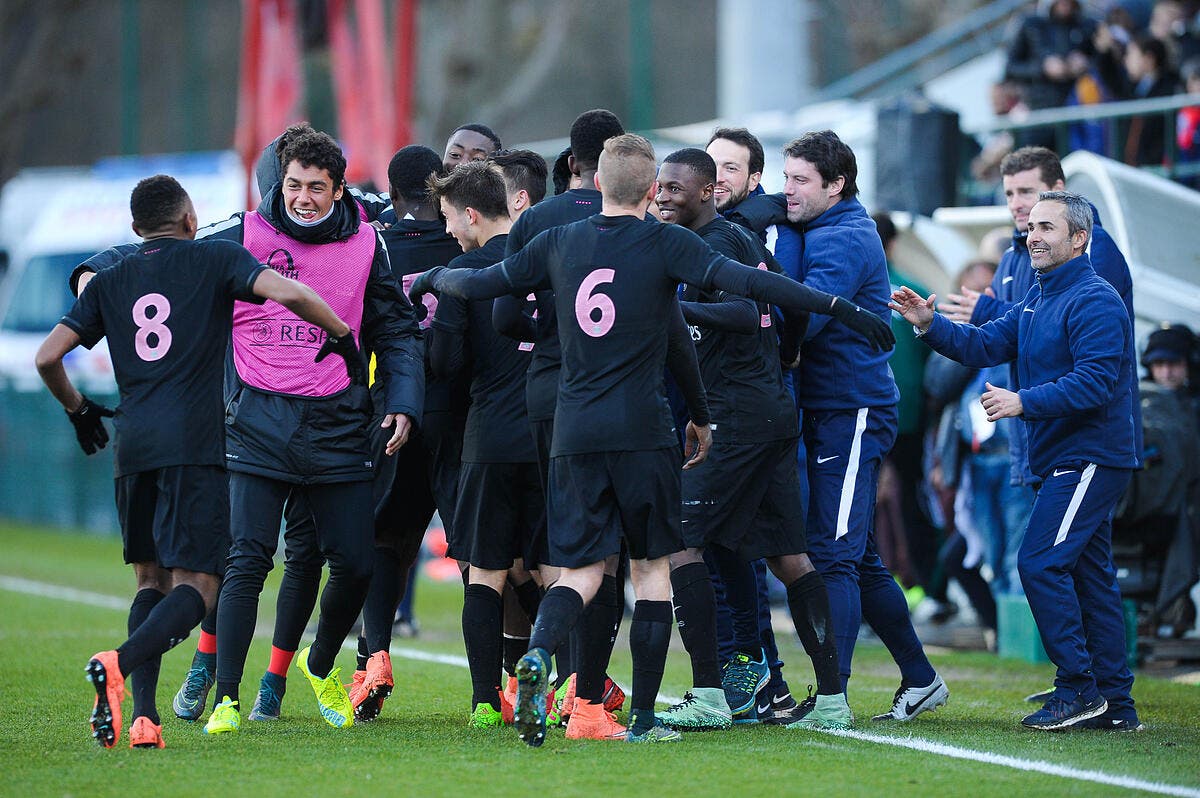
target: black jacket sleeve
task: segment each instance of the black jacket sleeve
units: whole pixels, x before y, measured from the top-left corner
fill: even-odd
[[[715,302],[679,301],[684,318],[688,324],[712,330],[742,334],[753,334],[759,327],[761,320],[757,305],[749,299],[730,295],[722,292]]]
[[[466,318],[467,312],[466,301],[446,295],[440,302],[431,324],[431,333],[428,338],[430,368],[435,376],[443,380],[451,380],[465,370],[467,362]]]
[[[708,277],[712,285],[724,291],[781,306],[785,312],[806,312],[832,316],[836,299],[834,295],[808,287],[785,276],[767,271],[749,268],[732,261],[726,261],[717,265]]]
[[[726,218],[735,223],[752,230],[755,234],[760,234],[772,225],[786,223],[786,200],[782,194],[760,194],[748,198],[737,205],[735,209],[726,214]]]
[[[422,418],[425,389],[425,375],[422,337],[412,306],[394,277],[382,239],[376,236],[376,249],[370,275],[366,284],[360,341],[363,349],[374,353],[376,360],[376,379],[384,384],[385,406],[375,411],[384,413],[403,413],[419,424]]]
[[[678,301],[673,303],[672,314],[668,327],[667,367],[684,397],[691,421],[698,426],[705,426],[711,422],[706,394],[693,342]]]

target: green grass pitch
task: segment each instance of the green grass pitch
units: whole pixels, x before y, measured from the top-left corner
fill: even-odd
[[[1020,730],[1017,723],[1028,707],[1020,698],[1053,678],[1049,667],[1005,661],[983,653],[938,653],[931,658],[951,689],[950,705],[900,728],[870,723],[869,716],[887,708],[899,677],[880,645],[859,644],[850,698],[863,738],[762,727],[739,727],[725,733],[693,733],[674,746],[639,746],[598,742],[570,743],[554,731],[540,750],[522,746],[511,729],[486,734],[466,729],[471,684],[463,666],[417,659],[422,654],[461,656],[460,586],[421,581],[416,600],[423,633],[416,641],[397,641],[393,651],[397,688],[379,721],[338,732],[320,721],[310,689],[297,672],[290,680],[281,722],[243,725],[241,733],[213,738],[171,715],[170,700],[189,664],[195,636],[164,656],[159,696],[167,748],[158,752],[127,748],[128,722],[119,748],[104,751],[90,739],[87,721],[94,693],[82,674],[89,655],[123,641],[133,581],[115,539],[0,523],[0,796],[190,796],[461,795],[779,796],[783,795],[1006,796],[1118,795],[1157,785],[1161,794],[1200,796],[1200,687],[1140,676],[1134,692],[1148,730],[1142,734],[1037,733]],[[793,635],[779,635],[792,691],[802,695],[812,670]],[[258,636],[251,650],[241,691],[249,709],[269,653],[269,637]],[[668,662],[662,693],[680,696],[690,683],[688,662],[676,638]],[[611,672],[628,689],[631,668],[625,637],[617,645]],[[270,628],[279,571],[277,567],[260,604],[260,628]],[[348,649],[338,660],[347,682],[355,663]]]

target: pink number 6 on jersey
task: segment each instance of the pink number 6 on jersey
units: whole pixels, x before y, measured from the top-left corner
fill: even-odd
[[[603,337],[611,330],[615,321],[615,306],[609,296],[596,290],[598,286],[613,282],[616,273],[613,269],[601,268],[593,271],[583,280],[576,294],[575,305],[577,322],[584,333],[594,338]],[[598,312],[598,318],[594,315]]]

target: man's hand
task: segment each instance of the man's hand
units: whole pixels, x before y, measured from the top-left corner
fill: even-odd
[[[926,299],[922,299],[918,294],[907,287],[902,287],[893,293],[889,307],[897,312],[908,321],[923,332],[929,329],[934,317],[934,303],[936,299],[936,294],[932,294]]]
[[[412,420],[405,414],[386,414],[381,424],[381,428],[394,427],[394,432],[387,444],[385,450],[387,455],[394,455],[407,441],[412,428]]]
[[[344,359],[351,383],[366,386],[368,382],[368,371],[366,363],[355,341],[352,331],[344,335],[338,336],[327,335],[324,343],[313,361],[319,363],[327,356],[335,353]]]
[[[875,350],[888,351],[894,347],[895,339],[890,324],[872,313],[840,297],[835,297],[831,314],[836,320],[867,339]]]
[[[1043,74],[1051,80],[1063,80],[1068,77],[1066,61],[1061,56],[1055,55],[1051,55],[1044,58],[1042,64]]]
[[[82,402],[77,409],[67,413],[68,417],[75,430],[77,440],[86,455],[91,455],[100,449],[104,449],[109,439],[107,431],[102,421],[103,417],[114,417],[114,410],[95,403],[83,395]]]
[[[938,310],[950,320],[956,322],[969,323],[980,296],[985,295],[994,298],[994,293],[989,286],[982,294],[964,286],[960,288],[963,294],[948,293],[946,301],[938,304]]]
[[[1018,417],[1023,414],[1023,406],[1018,393],[1002,388],[998,388],[989,383],[985,383],[987,391],[981,395],[980,401],[986,412],[988,421],[993,422],[1003,418]]]
[[[438,292],[436,281],[440,274],[445,271],[445,267],[437,266],[419,275],[414,281],[409,291],[409,298],[416,311],[420,313],[416,306],[424,306],[422,298],[425,294]]]
[[[685,471],[701,464],[707,457],[712,441],[712,425],[696,426],[690,420],[686,426],[685,437],[685,457],[689,458],[682,467]]]

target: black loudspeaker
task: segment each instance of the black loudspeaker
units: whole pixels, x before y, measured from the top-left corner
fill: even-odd
[[[960,137],[958,113],[936,105],[921,96],[893,100],[880,105],[877,110],[876,166],[875,207],[929,216],[936,208],[956,205]]]

